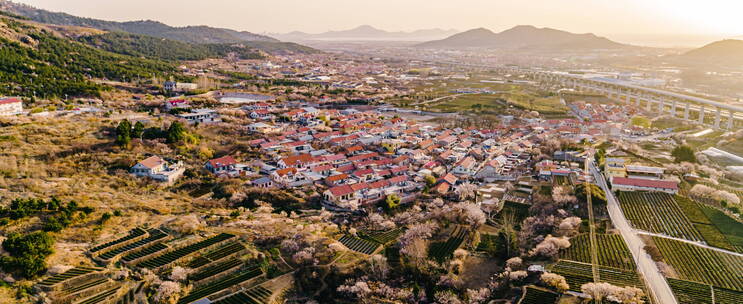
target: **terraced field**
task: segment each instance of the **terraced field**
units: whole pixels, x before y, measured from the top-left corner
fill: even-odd
[[[200,288],[194,290],[186,296],[181,298],[178,302],[178,304],[187,304],[231,287],[238,285],[256,277],[260,276],[262,272],[259,267],[255,266],[245,270],[238,274],[227,277],[211,283]]]
[[[85,267],[77,267],[67,271],[63,273],[52,276],[40,282],[39,285],[47,286],[51,286],[73,278],[84,275],[94,272],[103,270],[99,268]]]
[[[147,248],[140,251],[134,252],[126,255],[121,258],[122,261],[127,262],[131,261],[148,256],[149,255],[159,252],[168,248],[167,246],[161,243],[157,243],[157,244],[151,246]]]
[[[128,241],[137,237],[145,234],[147,232],[146,231],[140,228],[136,228],[132,230],[131,230],[128,235],[118,239],[99,245],[92,248],[90,250],[91,254],[99,251],[124,242]]]
[[[394,241],[401,235],[402,231],[401,229],[394,229],[387,231],[364,231],[362,236],[367,239],[380,244],[385,245]]]
[[[78,304],[93,304],[100,303],[107,300],[109,298],[116,294],[116,293],[120,288],[120,286],[113,288],[100,293],[77,303]]]
[[[694,241],[703,241],[701,234],[694,227],[689,219],[684,213],[677,203],[672,195],[664,193],[648,192],[620,192],[618,196],[623,213],[628,220],[635,228],[655,233],[663,234],[674,237],[682,238]]]
[[[228,297],[227,297],[212,303],[217,304],[266,304],[272,295],[272,291],[260,286],[258,286],[243,292],[239,292]]]
[[[743,291],[743,257],[736,256],[678,241],[663,238],[653,237],[653,240],[663,256],[666,263],[673,267],[680,278],[686,280],[706,283],[714,286],[736,290]]]
[[[351,250],[365,254],[371,254],[375,251],[381,246],[380,244],[349,235],[345,235],[339,239],[339,242]]]
[[[230,239],[235,237],[234,235],[225,233],[223,233],[194,244],[183,247],[154,258],[143,261],[137,264],[137,267],[156,268],[166,265],[175,261],[188,255],[213,245]]]
[[[213,276],[217,275],[240,266],[244,263],[238,259],[232,259],[224,262],[217,263],[202,270],[198,272],[192,274],[188,277],[190,281],[200,281]]]
[[[461,227],[457,226],[446,241],[442,242],[434,242],[430,244],[428,252],[428,256],[430,259],[434,259],[440,263],[445,261],[449,259],[453,256],[454,251],[459,247],[468,235],[468,231]]]
[[[167,234],[158,229],[153,229],[148,231],[149,235],[148,237],[133,243],[103,253],[98,256],[104,260],[108,260],[128,251],[133,250],[160,240],[168,236]]]
[[[613,234],[596,234],[598,261],[599,265],[604,266],[633,271],[637,268],[630,252],[621,236]],[[560,253],[560,257],[564,259],[591,264],[590,242],[588,234],[582,234],[570,239],[571,246]]]
[[[190,268],[197,268],[205,265],[211,262],[216,261],[233,254],[241,251],[245,249],[245,246],[238,242],[232,242],[220,248],[206,254],[202,256],[200,256],[189,262],[187,266]]]

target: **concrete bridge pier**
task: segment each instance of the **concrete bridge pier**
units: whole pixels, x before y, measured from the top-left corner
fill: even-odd
[[[658,101],[658,111],[661,116],[664,112],[665,103],[665,99],[664,98],[660,98]]]
[[[717,130],[718,129],[720,128],[721,118],[721,108],[717,107],[715,109],[715,119],[714,126]]]
[[[700,124],[704,124],[705,109],[704,105],[701,105],[700,107],[698,120]]]
[[[670,112],[671,116],[675,118],[677,114],[677,102],[674,98],[674,100],[672,100],[672,104]]]
[[[729,115],[727,123],[727,129],[729,130],[733,130],[734,124],[734,114],[733,110],[729,110]]]
[[[646,111],[648,112],[652,112],[652,98],[650,97],[646,97],[645,99],[647,103],[646,106]]]
[[[684,118],[685,120],[689,120],[690,116],[690,104],[691,103],[687,102],[685,104]]]

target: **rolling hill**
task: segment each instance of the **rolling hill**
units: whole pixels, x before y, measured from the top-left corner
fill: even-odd
[[[348,40],[393,41],[425,41],[444,38],[456,33],[456,30],[428,29],[405,32],[394,32],[381,30],[368,25],[363,25],[352,29],[340,31],[329,31],[324,33],[312,34],[297,31],[284,34],[273,34],[272,36],[276,37],[282,40],[291,41],[326,40]]]
[[[689,51],[681,56],[682,59],[687,62],[710,63],[725,65],[734,65],[738,66],[743,65],[743,40],[728,39],[714,42],[700,48]]]
[[[192,44],[212,44],[216,45],[239,44],[248,48],[252,48],[271,53],[314,53],[319,51],[308,47],[294,43],[283,42],[267,36],[255,34],[250,32],[204,26],[173,27],[160,22],[148,20],[140,21],[118,22],[79,17],[59,12],[52,12],[4,0],[0,0],[0,10],[41,23],[65,26],[72,26],[97,29],[110,32],[118,32],[162,38]]]
[[[426,42],[418,45],[418,47],[427,48],[488,48],[511,49],[527,49],[553,51],[570,50],[613,49],[620,49],[632,47],[592,34],[577,34],[549,28],[537,28],[533,26],[521,25],[498,33],[482,28],[475,29],[454,35],[445,39]]]
[[[149,59],[118,54],[95,48],[70,39],[50,27],[8,17],[0,17],[0,80],[0,95],[33,96],[45,98],[59,97],[98,96],[106,87],[93,82],[92,79],[102,79],[124,81],[141,78],[148,79],[155,75],[163,77],[173,76],[180,77],[174,64],[155,59]]]
[[[172,27],[157,21],[145,20],[140,21],[118,22],[79,17],[59,12],[52,12],[26,5],[4,0],[0,0],[0,10],[5,11],[28,18],[37,22],[48,24],[88,27],[109,31],[125,32],[169,39],[192,43],[234,43],[248,41],[271,41],[278,42],[278,40],[269,37],[248,32],[202,26]]]

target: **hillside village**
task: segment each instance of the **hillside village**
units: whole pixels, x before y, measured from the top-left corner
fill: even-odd
[[[419,303],[461,304],[604,303],[743,303],[743,144],[743,120],[732,105],[693,103],[688,100],[714,97],[681,90],[672,72],[630,72],[601,60],[615,57],[612,50],[517,54],[500,50],[449,49],[335,46],[325,52],[259,35],[207,27],[165,28],[182,33],[180,40],[109,29],[152,22],[121,23],[75,17],[22,6],[0,15],[7,64],[36,71],[23,78],[0,69],[0,127],[0,303],[128,304]],[[587,84],[632,86],[625,98],[615,86],[602,92]],[[207,43],[193,42],[201,31],[224,34]],[[59,59],[57,48],[78,54],[75,60]],[[39,15],[65,24],[48,24],[35,20]],[[260,40],[240,40],[240,33]],[[100,28],[79,27],[82,21]]]

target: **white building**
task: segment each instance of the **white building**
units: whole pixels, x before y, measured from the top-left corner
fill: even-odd
[[[0,99],[0,116],[4,116],[15,115],[19,114],[23,112],[23,105],[21,100],[16,98],[8,98],[4,99]]]
[[[130,169],[130,173],[136,176],[143,177],[147,177],[162,182],[171,183],[175,181],[183,175],[185,169],[181,162],[174,163],[170,163],[157,156],[152,156],[139,162]]]

